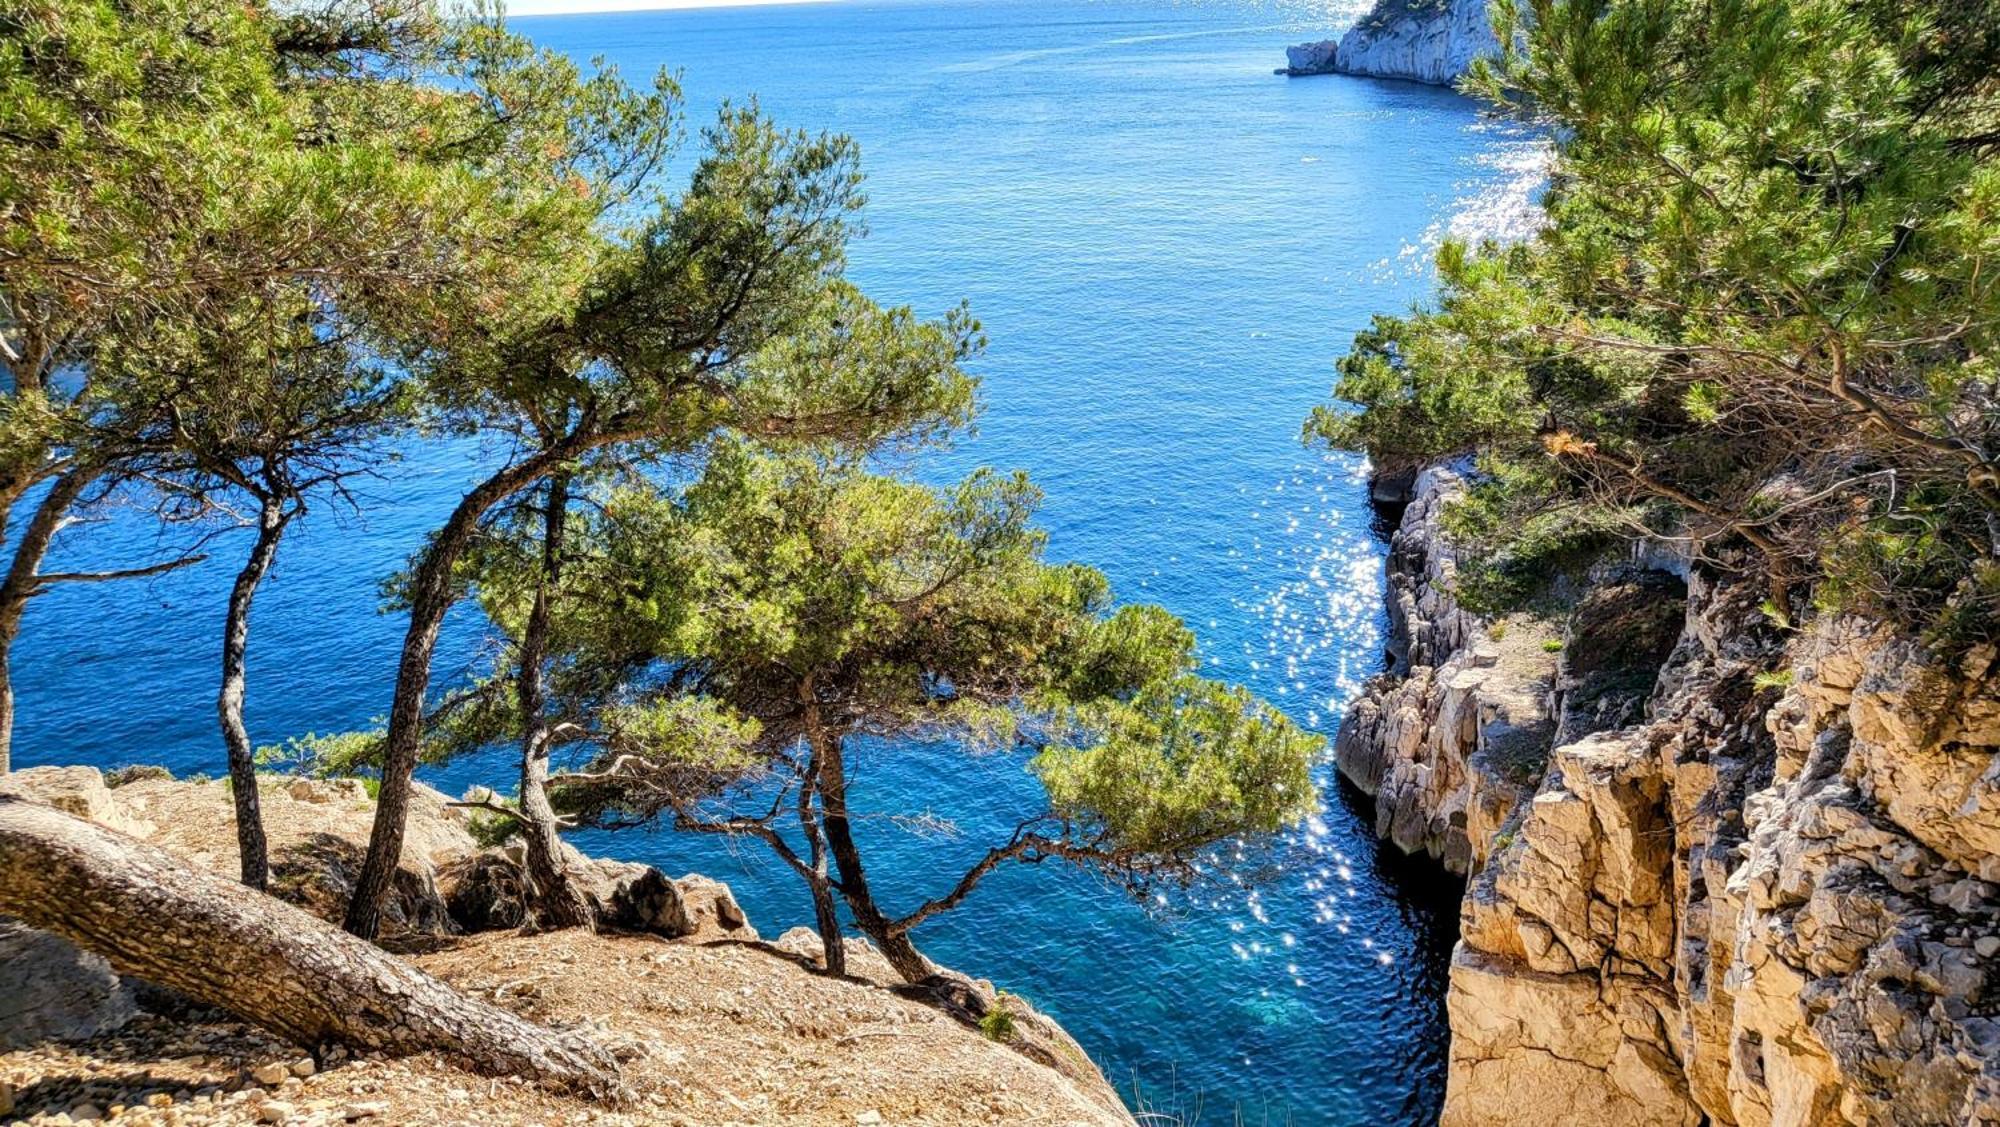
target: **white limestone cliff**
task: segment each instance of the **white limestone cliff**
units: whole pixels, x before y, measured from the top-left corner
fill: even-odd
[[[1280,73],[1303,74],[1338,73],[1408,80],[1448,86],[1465,74],[1475,59],[1497,55],[1498,45],[1489,19],[1488,0],[1378,0],[1374,7],[1335,43],[1304,44],[1288,51],[1289,69]]]
[[[1436,520],[1458,481],[1432,470],[1421,477],[1391,554],[1392,617],[1404,657],[1353,706],[1339,745],[1341,769],[1380,796],[1384,835],[1471,872],[1448,997],[1452,1038],[1445,1124],[1742,1125],[1746,1127],[2000,1123],[2000,654],[1985,646],[1947,660],[1891,625],[1834,617],[1784,631],[1759,611],[1763,590],[1723,575],[1634,565],[1600,570],[1561,618],[1561,651],[1542,684],[1543,721],[1513,731],[1543,734],[1539,754],[1518,746],[1507,761],[1539,776],[1494,783],[1492,717],[1532,688],[1493,674],[1496,625],[1459,609],[1449,595],[1454,566]]]

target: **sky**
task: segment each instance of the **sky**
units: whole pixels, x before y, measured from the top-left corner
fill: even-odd
[[[740,6],[756,4],[818,2],[824,0],[508,0],[506,11],[511,16],[519,16],[655,9]]]

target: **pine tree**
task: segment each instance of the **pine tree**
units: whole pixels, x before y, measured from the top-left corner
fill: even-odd
[[[830,971],[844,967],[835,899],[905,978],[917,982],[935,971],[910,940],[919,924],[960,904],[999,865],[1057,860],[1095,869],[1141,892],[1160,881],[1190,881],[1208,873],[1203,859],[1220,841],[1271,833],[1304,817],[1317,800],[1309,772],[1322,743],[1246,692],[1197,677],[1192,634],[1158,606],[1113,606],[1104,576],[1086,566],[1043,561],[1044,536],[1029,523],[1040,496],[1024,477],[981,472],[944,491],[868,472],[849,461],[807,451],[762,456],[734,442],[715,451],[702,477],[679,495],[641,487],[612,494],[568,598],[569,693],[561,724],[590,761],[553,779],[560,803],[591,823],[618,825],[663,819],[682,830],[763,840],[812,893]],[[853,807],[855,757],[892,757],[914,740],[945,741],[969,754],[1015,754],[1040,783],[1046,800],[954,882],[919,904],[890,908],[872,884]]]
[[[1674,536],[1706,566],[1766,577],[1774,616],[1789,620],[1810,596],[1820,607],[1864,609],[1927,625],[1938,640],[1962,645],[2000,633],[2000,373],[1994,359],[2000,324],[2000,12],[1992,3],[1895,5],[1858,0],[1734,0],[1699,7],[1659,0],[1534,2],[1495,9],[1510,55],[1471,83],[1490,100],[1546,124],[1557,151],[1542,233],[1522,246],[1444,247],[1436,303],[1408,317],[1380,317],[1342,362],[1336,404],[1314,414],[1309,435],[1386,460],[1478,454],[1484,474],[1450,524],[1471,551],[1463,592],[1474,605],[1518,605],[1541,581],[1631,537]]]

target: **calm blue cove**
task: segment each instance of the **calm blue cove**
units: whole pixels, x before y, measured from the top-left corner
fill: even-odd
[[[1381,663],[1381,558],[1358,462],[1302,449],[1298,423],[1332,381],[1331,361],[1372,311],[1406,307],[1428,286],[1427,249],[1445,232],[1476,234],[1511,222],[1533,181],[1530,141],[1481,120],[1472,103],[1445,90],[1368,80],[1274,78],[1285,44],[1335,33],[1349,16],[1321,5],[1229,0],[931,0],[519,19],[515,25],[545,45],[642,75],[665,63],[680,71],[695,126],[724,99],[754,96],[780,122],[856,136],[870,175],[870,236],[854,248],[852,276],[876,299],[936,314],[967,298],[991,335],[979,432],[918,469],[941,481],[983,464],[1027,469],[1044,489],[1052,555],[1101,565],[1124,599],[1160,601],[1196,626],[1211,673],[1244,682],[1329,733],[1347,696]],[[1239,859],[1246,881],[1149,906],[1073,872],[1003,870],[962,909],[917,933],[933,957],[1029,997],[1070,1028],[1135,1105],[1222,1126],[1432,1123],[1443,1094],[1443,967],[1455,928],[1457,893],[1436,870],[1383,852],[1328,767],[1324,812],[1289,840]],[[20,764],[161,762],[179,772],[224,770],[212,703],[223,595],[245,543],[221,537],[211,564],[146,584],[66,586],[31,607],[18,654]],[[324,505],[307,520],[260,599],[252,634],[250,724],[257,741],[364,726],[386,710],[401,619],[380,613],[377,585],[421,543],[475,473],[478,449],[424,447],[368,485],[366,518]],[[895,902],[936,892],[1033,806],[1035,790],[1015,757],[969,757],[950,747],[869,748],[854,784],[866,807],[931,810],[957,831],[920,837],[880,817],[864,824],[873,867]],[[728,880],[767,937],[811,920],[805,897],[757,852],[663,834],[595,835],[582,848]],[[52,567],[115,565],[166,545],[153,523],[116,510],[65,534]],[[479,660],[479,622],[458,616],[439,673],[450,679]],[[479,779],[509,786],[504,765],[462,764],[429,781],[454,792]]]

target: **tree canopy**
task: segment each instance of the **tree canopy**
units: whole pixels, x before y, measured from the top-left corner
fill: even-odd
[[[1661,0],[1532,0],[1495,9],[1507,57],[1469,80],[1479,94],[1550,127],[1556,152],[1542,233],[1522,245],[1442,248],[1438,299],[1407,316],[1378,318],[1342,362],[1336,399],[1308,422],[1308,435],[1388,461],[1477,454],[1484,473],[1450,520],[1470,557],[1461,592],[1476,606],[1508,606],[1532,597],[1544,579],[1630,537],[1671,538],[1707,564],[1772,580],[1772,615],[1788,621],[1805,601],[1895,615],[1958,643],[2000,633],[2000,429],[1994,356],[2000,324],[2000,14],[1990,2],[1905,4],[1853,0],[1739,0],[1696,6]]]
[[[298,9],[211,2],[122,5],[83,0],[22,0],[0,13],[0,283],[0,535],[19,504],[30,508],[0,586],[0,770],[7,764],[14,704],[5,665],[28,601],[60,582],[151,574],[195,559],[66,575],[43,574],[41,563],[76,508],[121,492],[158,505],[169,520],[231,513],[231,493],[253,505],[259,534],[225,633],[240,638],[250,600],[284,525],[315,490],[358,468],[356,455],[410,416],[409,358],[426,354],[443,327],[571,302],[603,212],[633,194],[663,154],[672,87],[663,77],[643,94],[508,35],[493,14],[445,12],[419,0],[343,0]],[[240,728],[240,705],[223,702],[224,729]]]
[[[930,916],[956,905],[999,863],[1054,858],[1086,866],[1136,887],[1199,876],[1203,854],[1225,839],[1271,833],[1306,816],[1317,799],[1309,773],[1321,743],[1245,692],[1196,677],[1193,635],[1156,605],[1113,605],[1104,575],[1084,565],[1044,562],[1044,536],[1029,523],[1040,496],[1023,476],[982,471],[945,490],[881,475],[817,449],[761,455],[740,442],[723,442],[684,491],[632,486],[611,493],[572,562],[550,634],[558,660],[557,721],[585,763],[554,778],[559,804],[600,825],[666,820],[684,830],[761,838],[818,896],[831,966],[839,959],[833,895],[909,978],[928,973],[907,934]],[[1047,798],[955,885],[897,914],[874,895],[852,827],[848,764],[864,742],[882,756],[909,740],[945,741],[969,754],[1018,752]],[[512,552],[483,571],[480,588],[496,621],[523,623],[534,587]]]

